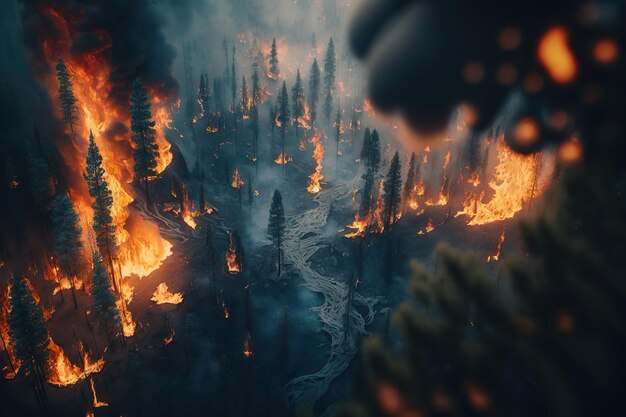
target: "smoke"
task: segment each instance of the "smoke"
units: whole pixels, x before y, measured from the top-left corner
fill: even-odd
[[[162,31],[165,21],[157,7],[147,0],[139,0],[130,2],[120,1],[88,1],[62,0],[49,7],[39,0],[20,0],[23,6],[22,14],[24,41],[31,54],[32,62],[38,72],[50,71],[43,48],[48,45],[58,53],[66,47],[74,57],[83,57],[93,54],[104,55],[111,67],[109,81],[112,87],[109,99],[120,106],[127,105],[130,88],[134,79],[141,77],[145,84],[152,89],[158,91],[160,96],[174,97],[177,92],[177,83],[172,74],[172,64],[176,55],[175,49],[167,43]]]

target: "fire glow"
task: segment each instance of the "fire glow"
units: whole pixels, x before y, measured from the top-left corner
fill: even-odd
[[[112,85],[110,81],[111,71],[105,52],[112,46],[78,56],[69,53],[69,48],[72,44],[72,17],[63,15],[61,11],[50,8],[45,11],[55,24],[59,38],[45,40],[41,46],[49,67],[53,69],[59,56],[63,57],[72,80],[78,108],[75,132],[69,146],[66,137],[58,147],[66,165],[71,171],[70,188],[73,201],[83,219],[90,219],[92,215],[89,196],[82,180],[89,132],[93,132],[103,157],[107,182],[113,194],[113,215],[117,241],[120,247],[119,261],[123,276],[134,274],[145,276],[157,269],[171,253],[171,244],[160,237],[158,227],[148,220],[131,212],[130,205],[135,199],[133,190],[130,184],[133,180],[131,156],[132,150],[128,128],[130,124],[128,106],[121,106],[113,102]],[[159,153],[157,160],[157,172],[162,172],[172,161],[171,146],[165,138],[164,131],[170,126],[171,118],[166,97],[151,89],[152,110]],[[54,73],[50,71],[44,75],[43,82],[51,98],[58,103],[58,84]],[[57,109],[57,115],[60,121],[60,113]]]
[[[171,304],[176,305],[182,303],[183,299],[183,294],[179,292],[175,293],[170,292],[166,283],[160,283],[157,287],[152,296],[150,301],[154,301],[157,305],[166,304]]]
[[[313,159],[315,160],[316,164],[315,172],[309,176],[309,183],[307,189],[309,193],[315,194],[321,191],[321,183],[324,177],[322,174],[324,151],[324,147],[321,141],[321,135],[318,133],[312,137],[310,141],[314,145]]]

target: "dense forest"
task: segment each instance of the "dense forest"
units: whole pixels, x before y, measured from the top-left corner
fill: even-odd
[[[391,312],[401,305],[399,323],[418,329],[422,342],[457,359],[467,354],[466,340],[441,323],[429,325],[414,318],[406,306],[429,310],[431,305],[443,306],[441,316],[471,332],[469,340],[492,337],[490,324],[501,330],[517,302],[519,292],[536,290],[520,283],[524,275],[546,266],[531,256],[541,247],[540,226],[517,227],[519,218],[535,214],[537,208],[564,204],[558,186],[572,187],[567,169],[581,161],[584,145],[568,112],[551,114],[552,129],[567,131],[560,143],[529,154],[516,153],[508,143],[529,144],[545,133],[533,117],[518,117],[528,100],[519,92],[511,93],[485,129],[475,129],[477,111],[467,103],[456,106],[444,130],[417,142],[414,128],[401,117],[379,110],[370,97],[367,73],[350,48],[346,25],[356,6],[347,1],[165,1],[101,2],[13,0],[2,3],[0,96],[3,139],[0,144],[0,369],[0,411],[6,416],[291,416],[303,410],[327,417],[352,395],[359,381],[382,378],[383,399],[397,394],[390,381],[409,387],[415,382],[400,369],[437,369],[423,378],[433,381],[450,369],[449,380],[474,372],[469,358],[464,373],[430,351],[400,364],[382,352],[382,344],[401,350],[418,343],[392,326]],[[469,401],[478,411],[501,410],[477,384],[467,382]],[[565,301],[555,314],[557,327],[567,334],[575,325]],[[536,384],[511,365],[509,376],[522,394]],[[444,394],[427,415],[452,415]],[[478,352],[505,367],[510,365],[496,348]],[[461,74],[468,84],[480,76],[481,68],[470,64]],[[411,399],[440,393],[435,382],[424,391],[406,391]],[[535,325],[529,320],[515,324],[531,332]],[[355,398],[373,401],[362,386]],[[362,343],[371,336],[364,359],[360,356]],[[385,415],[422,416],[389,410]],[[479,301],[465,301],[459,293],[475,296]],[[527,310],[542,314],[536,303]],[[341,412],[361,415],[349,407]]]

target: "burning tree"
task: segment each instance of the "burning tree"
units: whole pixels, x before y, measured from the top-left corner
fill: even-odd
[[[363,188],[361,192],[361,196],[360,211],[361,218],[369,217],[372,207],[372,196],[374,181],[374,171],[369,167],[366,173],[363,178],[364,182]]]
[[[76,104],[77,100],[75,97],[73,92],[71,79],[66,66],[62,58],[59,56],[58,61],[56,66],[57,78],[59,85],[59,98],[62,112],[63,120],[69,128],[72,135],[74,134],[74,125],[76,122],[76,115],[77,109]]]
[[[157,159],[159,155],[159,149],[155,135],[155,125],[150,108],[150,103],[148,99],[148,93],[140,79],[136,79],[133,84],[133,88],[130,100],[131,128],[133,133],[131,137],[134,144],[134,148],[133,152],[135,177],[139,179],[144,185],[148,204],[150,204],[150,197],[148,184],[149,178],[157,175]]]
[[[252,98],[250,97],[245,76],[242,76],[242,81],[240,103],[239,107],[241,112],[242,119],[248,119],[249,115],[250,107]]]
[[[305,108],[306,104],[305,102],[304,91],[300,71],[298,68],[296,77],[296,81],[292,89],[293,113],[293,117],[296,130],[296,140],[299,140],[299,132],[298,128],[302,121],[303,116],[305,116]],[[305,128],[307,126],[302,126]]]
[[[309,100],[311,116],[311,125],[314,126],[317,116],[317,108],[319,100],[320,88],[320,79],[321,75],[319,66],[316,58],[315,58],[312,65],[309,77]]]
[[[201,118],[208,109],[209,101],[210,95],[211,97],[211,92],[209,87],[208,74],[202,73],[200,77],[200,83],[198,91],[198,102],[201,108]]]
[[[279,63],[277,51],[276,41],[275,37],[272,42],[269,63],[270,66],[269,69],[268,77],[274,81],[278,80],[280,73],[278,65]]]
[[[9,335],[15,358],[21,362],[20,370],[33,384],[38,405],[44,411],[47,402],[46,398],[45,381],[49,374],[48,361],[50,357],[49,345],[50,341],[50,336],[45,326],[43,312],[28,286],[25,277],[20,274],[13,274],[10,279],[10,308],[7,319],[9,326]]]
[[[83,245],[81,239],[82,231],[80,225],[80,219],[71,201],[67,195],[63,194],[55,197],[51,216],[51,220],[54,230],[54,250],[58,258],[59,265],[64,274],[68,277],[70,284],[74,308],[77,309],[76,288],[74,280],[77,273],[77,263],[81,256],[81,252]]]
[[[385,227],[388,227],[401,217],[401,187],[402,183],[401,172],[401,166],[398,152],[396,152],[391,162],[387,177],[384,183],[384,217]]]
[[[112,289],[111,282],[109,275],[102,262],[101,258],[97,252],[93,256],[92,288],[91,292],[93,303],[94,312],[102,319],[107,333],[110,337],[121,330],[122,324],[119,311],[116,302],[116,297]]]
[[[268,230],[268,235],[276,251],[277,263],[277,278],[280,277],[282,269],[282,249],[285,224],[284,207],[283,209],[282,197],[279,191],[276,189],[273,196],[269,213]]]
[[[327,121],[330,123],[331,114],[333,106],[333,91],[335,88],[336,74],[335,76],[336,66],[336,58],[334,42],[331,36],[328,45],[324,62],[324,115]]]
[[[241,243],[239,237],[237,233],[233,231],[234,232],[229,233],[229,245],[226,252],[225,256],[227,272],[232,275],[235,275],[244,272],[245,264],[245,257]]]
[[[281,132],[281,146],[283,158],[285,155],[285,142],[286,132],[288,125],[290,121],[289,98],[285,81],[283,81],[281,92],[278,105],[279,113],[277,119],[280,124]],[[283,171],[284,171],[286,163],[283,166]]]
[[[343,125],[341,115],[342,117],[341,109],[338,105],[337,109],[334,127],[335,127],[336,152],[335,153],[335,167],[337,170],[337,164],[339,153],[339,142],[340,144],[341,135],[343,132]]]
[[[115,236],[116,227],[114,226],[111,212],[113,201],[113,197],[105,179],[105,171],[102,165],[102,157],[96,144],[92,133],[90,131],[89,146],[86,159],[86,168],[84,173],[84,177],[88,184],[89,191],[90,195],[93,199],[92,207],[94,212],[93,217],[93,227],[99,252],[102,257],[106,262],[110,272],[115,290],[119,292],[115,279],[114,268],[114,262],[117,252],[117,246]]]

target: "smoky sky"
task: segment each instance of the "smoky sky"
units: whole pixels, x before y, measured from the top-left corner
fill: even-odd
[[[166,21],[161,11],[154,3],[147,0],[119,1],[95,1],[62,0],[54,2],[53,9],[66,21],[71,39],[69,52],[79,58],[91,53],[103,53],[111,66],[110,81],[112,87],[110,99],[120,105],[126,105],[131,85],[135,78],[141,77],[148,86],[160,92],[162,96],[174,97],[179,86],[172,75],[172,67],[176,54],[176,49],[167,42],[162,30]],[[41,46],[45,39],[61,39],[64,34],[59,32],[58,18],[51,16],[49,2],[37,0],[20,0],[22,7],[23,38],[31,54],[31,59],[37,71],[45,71],[47,66]]]

